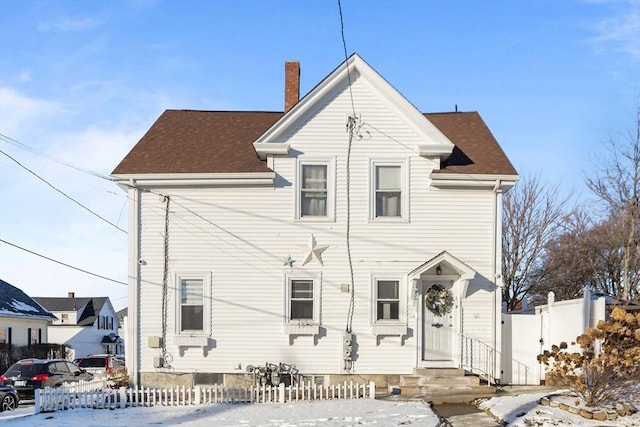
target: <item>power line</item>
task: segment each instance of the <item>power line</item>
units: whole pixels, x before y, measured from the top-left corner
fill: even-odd
[[[93,171],[75,166],[71,164],[47,155],[40,151],[32,147],[6,135],[0,133],[0,139],[15,146],[23,149],[35,154],[46,158],[50,160],[65,166],[80,172],[96,177],[110,181],[112,181],[109,177]]]
[[[112,226],[126,234],[127,234],[127,231],[119,227],[85,206],[81,203],[65,193],[31,170],[22,164],[17,160],[5,152],[0,149],[0,153],[1,153],[13,161],[21,167],[61,194],[81,207],[95,216]]]
[[[62,262],[48,257],[17,245],[6,241],[0,238],[0,242],[1,242],[19,249],[32,254],[48,260],[79,271],[99,278],[123,285],[128,286],[128,284],[124,282],[113,279],[90,272],[85,270]]]
[[[351,85],[352,85],[350,73],[348,63],[348,56],[345,37],[344,34],[344,26],[342,8],[340,0],[338,0],[338,4],[340,19],[340,24],[341,36],[343,47],[345,59],[345,64],[347,73],[348,81],[348,86],[353,114],[354,118],[356,114],[355,109],[353,96],[352,89]]]

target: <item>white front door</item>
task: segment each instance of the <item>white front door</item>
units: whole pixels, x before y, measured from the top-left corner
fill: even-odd
[[[425,302],[428,295],[432,296],[434,291],[438,289],[443,289],[451,294],[452,282],[428,282],[423,284],[422,313],[422,361],[453,361],[454,315],[454,309],[452,305],[447,313],[437,314],[438,309],[430,310]],[[435,304],[441,307],[447,303],[443,298],[436,298]],[[431,289],[432,293],[428,293]]]

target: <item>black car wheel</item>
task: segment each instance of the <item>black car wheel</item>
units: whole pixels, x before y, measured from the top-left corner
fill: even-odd
[[[0,407],[0,411],[11,411],[17,408],[17,402],[14,396],[9,394],[5,396],[2,400]]]

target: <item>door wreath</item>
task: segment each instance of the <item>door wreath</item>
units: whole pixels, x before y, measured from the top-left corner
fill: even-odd
[[[439,284],[435,284],[429,288],[424,297],[425,307],[436,316],[442,316],[450,312],[453,306],[453,296],[450,290]]]

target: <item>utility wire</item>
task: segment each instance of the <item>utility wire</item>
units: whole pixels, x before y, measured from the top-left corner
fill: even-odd
[[[128,284],[124,282],[113,279],[90,272],[85,270],[62,262],[48,257],[17,245],[4,240],[0,238],[0,242],[1,242],[19,249],[32,254],[48,260],[79,271],[99,278],[123,285],[128,286]]]
[[[341,35],[344,53],[345,59],[345,64],[347,73],[348,81],[348,85],[352,109],[354,117],[356,116],[353,96],[351,85],[352,84],[351,79],[348,63],[348,56],[346,43],[344,33],[344,25],[342,9],[341,2],[342,1],[338,0],[338,4],[340,19],[340,25]]]
[[[87,169],[80,168],[71,164],[49,156],[38,150],[13,138],[0,133],[0,139],[15,146],[26,150],[60,164],[80,172],[96,177],[110,181],[112,181],[110,177],[101,174]]]
[[[5,152],[0,149],[0,153],[1,153],[13,161],[21,167],[36,177],[56,191],[75,203],[90,213],[112,226],[126,234],[127,234],[127,231],[119,227],[115,224],[109,221],[70,196],[65,193],[31,170],[22,164],[17,160]]]

